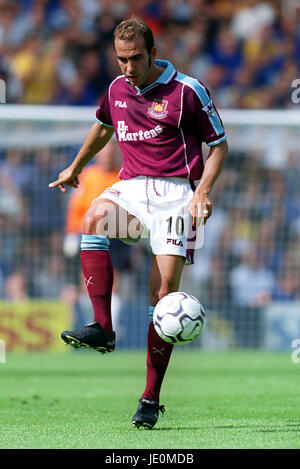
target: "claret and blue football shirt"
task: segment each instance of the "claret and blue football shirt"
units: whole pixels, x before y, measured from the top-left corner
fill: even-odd
[[[96,113],[97,120],[102,124],[113,127],[120,146],[123,160],[122,167],[119,175],[121,179],[128,179],[139,176],[162,177],[179,177],[194,180],[200,179],[203,171],[202,142],[212,146],[222,142],[226,139],[222,122],[206,88],[200,81],[177,71],[170,62],[156,59],[155,64],[165,69],[158,79],[143,89],[133,86],[123,75],[119,76],[113,81],[103,97]]]

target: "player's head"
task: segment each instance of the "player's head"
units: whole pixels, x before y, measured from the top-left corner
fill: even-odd
[[[154,62],[156,55],[156,49],[154,46],[154,41],[152,32],[148,25],[138,18],[134,17],[123,21],[115,28],[114,35],[114,45],[118,60],[118,62],[122,72],[131,84],[140,87],[147,85],[153,69]]]

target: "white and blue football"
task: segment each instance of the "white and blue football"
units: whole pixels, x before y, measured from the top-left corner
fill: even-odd
[[[191,342],[199,336],[203,328],[205,316],[204,308],[198,299],[191,295],[184,292],[173,292],[163,297],[157,304],[154,310],[153,317],[153,321],[155,329],[158,335],[165,341],[172,344],[186,344]]]

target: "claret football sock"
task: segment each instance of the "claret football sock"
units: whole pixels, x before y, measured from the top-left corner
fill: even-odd
[[[165,373],[167,369],[170,357],[173,349],[173,345],[166,342],[161,339],[156,332],[152,320],[149,324],[147,343],[147,372],[146,387],[144,392],[141,397],[151,399],[159,403],[159,397],[161,388]]]
[[[105,236],[91,235],[82,234],[81,251],[81,261],[83,273],[89,296],[93,305],[94,313],[94,321],[99,323],[107,332],[113,332],[111,313],[111,300],[113,281],[113,268],[109,250],[110,246],[110,242]]]

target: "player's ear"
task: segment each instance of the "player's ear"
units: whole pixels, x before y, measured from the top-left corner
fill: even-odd
[[[156,58],[157,53],[157,49],[154,47],[152,47],[150,54],[150,60],[151,64],[154,64],[154,62]]]
[[[149,55],[149,67],[153,67],[151,66],[155,64],[154,63],[156,56],[156,48],[154,47],[153,46]]]

